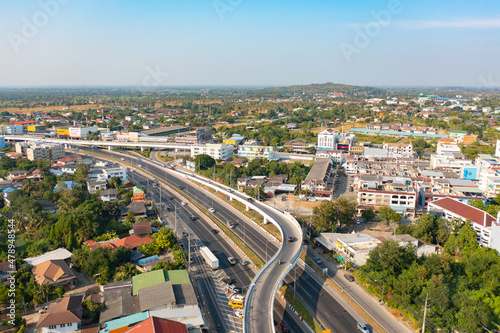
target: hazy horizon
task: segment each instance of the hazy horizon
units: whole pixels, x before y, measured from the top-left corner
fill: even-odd
[[[2,45],[0,56],[0,88],[74,87],[123,87],[181,86],[270,87],[332,82],[341,84],[376,87],[427,88],[444,87],[485,88],[500,87],[500,68],[497,61],[500,48],[500,14],[500,3],[490,0],[478,4],[460,0],[449,3],[436,3],[429,1],[359,1],[355,3],[335,3],[320,1],[266,2],[262,1],[224,0],[180,2],[169,1],[141,3],[130,1],[111,1],[41,0],[33,3],[15,2],[0,5],[6,15],[0,22]]]

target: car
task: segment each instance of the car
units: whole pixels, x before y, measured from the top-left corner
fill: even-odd
[[[246,260],[241,260],[240,262],[242,266],[246,266],[250,263]]]
[[[218,234],[218,230],[216,229],[211,229],[211,233],[214,234]]]
[[[214,213],[215,213],[215,209],[214,209],[210,207],[208,210],[209,212]]]
[[[368,328],[364,323],[360,322],[359,323],[358,321],[357,326],[358,331],[365,333],[370,333],[369,329]]]
[[[236,287],[233,285],[229,285],[228,288],[228,292],[231,292],[235,294],[241,294],[241,288]]]
[[[190,216],[191,220],[195,221],[193,220],[196,220],[196,216],[192,215],[191,214],[191,218]]]
[[[172,170],[176,170],[175,169],[173,166],[169,168]]]
[[[125,160],[122,156],[121,160],[124,161]]]
[[[281,332],[286,333],[290,333],[291,331],[289,327],[285,322],[281,322],[280,324]]]
[[[345,279],[349,281],[350,282],[354,282],[354,280],[355,280],[353,276],[349,274],[344,274]]]
[[[310,201],[316,201],[318,200],[314,197],[307,197],[307,200]]]
[[[139,166],[137,167],[142,168],[142,165],[140,164],[137,165]]]
[[[159,186],[155,183],[153,183],[153,187],[157,188],[155,187]]]
[[[320,258],[316,256],[315,255],[314,260],[317,264],[322,264],[323,263],[321,258]]]
[[[222,279],[221,281],[226,284],[231,285],[233,283],[233,279],[232,281],[231,277],[227,276],[223,278]]]
[[[282,196],[281,201],[286,201],[286,199],[287,198],[283,197]]]
[[[335,194],[333,198],[336,199],[337,199],[337,196]]]
[[[244,301],[245,297],[244,295],[234,294],[236,295],[232,295],[230,298],[230,300],[237,301]]]
[[[238,263],[238,259],[237,259],[233,257],[228,257],[227,259],[229,263],[232,263],[230,264],[234,265]]]
[[[171,211],[173,211],[173,208],[169,207],[167,207],[166,210],[170,212]]]
[[[302,244],[305,245],[309,245],[309,241],[307,239],[303,239]]]
[[[181,205],[186,206],[187,204],[184,200],[183,202],[182,200]]]
[[[233,229],[234,228],[234,224],[233,224],[229,222],[228,221],[227,226],[231,229]]]
[[[288,242],[293,242],[294,241],[294,237],[292,236],[288,236]]]
[[[358,225],[362,223],[361,222],[358,218],[356,221],[356,225],[357,223]]]
[[[251,198],[247,198],[248,203],[249,202],[252,202],[254,200]]]
[[[183,186],[179,186],[179,190],[183,190],[185,188]]]
[[[238,318],[239,318],[243,319],[244,315],[243,311],[241,310],[239,310],[235,312],[234,315]]]
[[[174,197],[172,196],[169,197],[170,200],[174,200]]]
[[[188,233],[185,231],[183,231],[182,234],[183,237],[186,238],[188,237]]]

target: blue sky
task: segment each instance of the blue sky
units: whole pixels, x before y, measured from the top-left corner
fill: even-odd
[[[0,56],[0,86],[79,85],[282,85],[332,82],[348,84],[382,86],[432,86],[437,85],[500,86],[500,2],[491,0],[472,3],[464,0],[422,1],[362,1],[316,0],[307,1],[219,0],[108,1],[76,0],[0,1]]]

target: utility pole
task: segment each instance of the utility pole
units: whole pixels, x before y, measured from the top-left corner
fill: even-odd
[[[159,213],[160,220],[161,222],[162,214],[162,191],[161,184],[159,181],[158,185],[159,183],[160,194],[159,211],[160,215]]]
[[[190,239],[190,234],[188,234],[188,273],[190,270],[191,260],[191,256]]]
[[[177,235],[177,203],[175,203],[174,212],[174,226],[175,232]]]
[[[426,296],[424,308],[424,313],[423,320],[422,333],[425,333],[426,319],[427,306],[428,298],[428,294],[427,292]]]

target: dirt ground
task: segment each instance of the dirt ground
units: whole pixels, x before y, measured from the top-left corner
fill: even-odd
[[[14,107],[6,108],[0,108],[0,111],[14,112],[21,113],[29,113],[37,111],[63,111],[64,108],[67,108],[67,106],[48,106],[44,107],[40,107],[26,108],[19,109],[21,108],[12,108]],[[80,111],[80,109],[97,108],[103,107],[101,105],[93,104],[89,104],[87,105],[77,105],[71,106],[69,107],[71,111]]]

